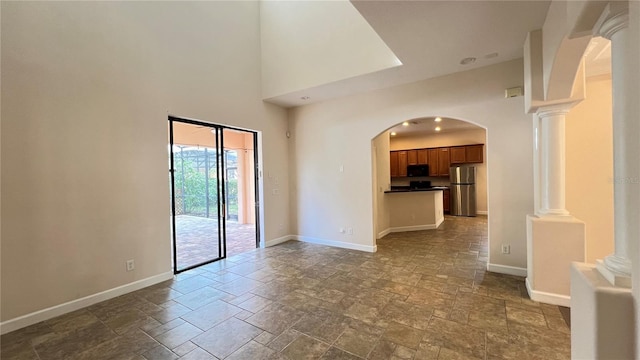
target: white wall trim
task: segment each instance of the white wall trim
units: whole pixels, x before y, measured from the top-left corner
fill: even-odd
[[[391,228],[388,228],[384,230],[378,234],[377,239],[381,239],[382,238],[390,233],[391,233]]]
[[[417,231],[438,229],[436,228],[440,225],[438,224],[430,224],[426,225],[405,226],[399,227],[393,227],[389,229],[389,232],[393,233],[400,232]]]
[[[296,239],[300,241],[322,245],[327,245],[327,246],[343,248],[356,250],[370,252],[377,252],[377,245],[369,246],[371,245],[366,245],[350,243],[340,241],[324,239],[297,235]]]
[[[488,211],[484,210],[486,211],[483,211],[479,210],[475,212],[479,215],[488,215]]]
[[[173,278],[173,272],[166,272],[161,274],[143,279],[107,290],[91,295],[27,314],[0,323],[0,334],[4,334],[22,328],[77,310],[90,306],[97,303],[117,297]]]
[[[377,239],[379,239],[389,234],[389,233],[404,232],[414,231],[429,230],[437,229],[446,219],[443,217],[437,220],[436,224],[418,225],[413,226],[393,227],[388,228],[378,234]]]
[[[529,295],[532,300],[540,302],[549,304],[562,306],[569,307],[571,306],[571,300],[570,296],[539,291],[532,290],[530,285],[529,278],[526,278],[525,282],[527,291]]]
[[[503,265],[487,263],[487,270],[491,272],[518,276],[527,277],[527,269],[525,268]]]
[[[266,240],[265,247],[269,247],[277,245],[285,242],[291,240],[298,240],[292,235],[286,235],[281,237],[267,241]]]

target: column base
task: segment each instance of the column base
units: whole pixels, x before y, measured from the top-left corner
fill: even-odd
[[[617,272],[611,270],[606,266],[604,261],[597,259],[596,262],[596,268],[599,273],[614,286],[624,288],[631,288],[631,277],[625,274]]]
[[[600,274],[593,264],[573,263],[571,270],[571,359],[635,359],[635,331],[634,327],[635,315],[634,303],[631,289],[614,286]]]
[[[568,306],[570,302],[570,273],[571,263],[575,261],[585,262],[585,223],[571,216],[544,216],[528,215],[527,220],[527,290],[532,300],[557,305]]]
[[[536,215],[541,217],[546,216],[557,216],[572,217],[570,213],[565,209],[541,209]]]

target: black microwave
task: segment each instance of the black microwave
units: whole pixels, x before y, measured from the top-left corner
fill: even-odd
[[[411,165],[407,166],[407,176],[410,177],[425,177],[429,176],[429,166],[427,165]]]

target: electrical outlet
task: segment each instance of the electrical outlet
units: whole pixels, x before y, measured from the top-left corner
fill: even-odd
[[[502,254],[510,254],[510,245],[506,244],[502,244]]]
[[[339,227],[339,232],[343,234],[345,233],[345,230],[342,226],[340,229]]]
[[[126,271],[133,271],[135,268],[135,264],[133,259],[126,261]]]
[[[353,235],[353,228],[349,227],[347,230],[348,235]]]

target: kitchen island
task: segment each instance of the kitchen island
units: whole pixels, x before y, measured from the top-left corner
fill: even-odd
[[[405,188],[393,188],[385,192],[385,201],[388,207],[390,219],[390,226],[387,232],[396,232],[426,230],[438,228],[444,220],[443,199],[443,191],[447,189],[446,187],[434,187],[422,189],[412,189],[407,187]]]

